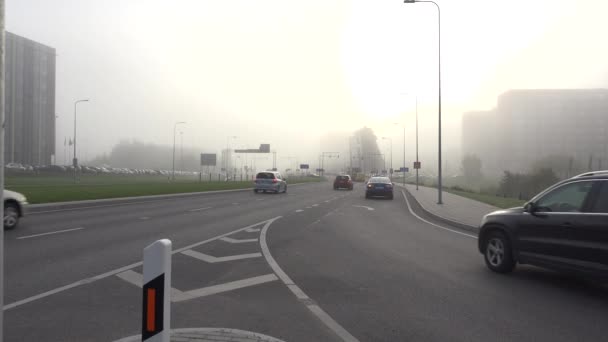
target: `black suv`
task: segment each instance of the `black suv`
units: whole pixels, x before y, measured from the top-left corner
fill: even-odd
[[[483,218],[479,232],[478,249],[484,256],[486,264],[492,271],[503,273],[511,272],[517,263],[534,265],[577,274],[608,278],[608,171],[598,171],[583,174],[558,183],[538,195],[521,207],[493,212]]]

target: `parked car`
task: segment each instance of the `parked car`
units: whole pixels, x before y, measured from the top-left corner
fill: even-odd
[[[20,218],[24,216],[25,212],[25,207],[27,204],[27,200],[25,196],[19,193],[12,191],[4,190],[3,194],[4,204],[4,216],[3,220],[4,224],[4,229],[7,230],[13,229],[17,227],[19,222]]]
[[[287,191],[287,184],[286,180],[282,177],[280,173],[275,171],[265,171],[257,173],[256,178],[254,182],[254,193],[271,191],[272,192],[277,193],[281,192],[286,193]]]
[[[365,198],[368,199],[372,197],[383,197],[387,198],[391,200],[394,198],[393,191],[393,184],[388,177],[371,177],[366,184],[365,193]]]
[[[608,171],[598,171],[583,174],[558,183],[537,195],[523,206],[494,212],[485,216],[481,223],[478,239],[478,251],[483,254],[486,265],[490,270],[501,273],[511,272],[517,264],[528,264],[583,275],[608,277]]]
[[[351,177],[348,175],[337,175],[335,179],[333,184],[333,188],[334,190],[343,189],[353,190],[353,183]]]

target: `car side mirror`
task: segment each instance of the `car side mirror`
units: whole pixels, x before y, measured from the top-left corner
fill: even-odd
[[[533,214],[537,211],[537,207],[536,204],[532,202],[527,202],[529,203],[526,203],[524,208],[526,212],[531,213],[529,214]]]

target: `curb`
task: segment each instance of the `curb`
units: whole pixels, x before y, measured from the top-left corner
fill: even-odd
[[[137,204],[171,199],[175,199],[200,196],[238,192],[252,191],[253,187],[240,189],[222,190],[182,193],[128,197],[112,198],[93,200],[73,201],[36,204],[29,204],[26,209],[26,214],[33,214],[76,209],[94,208],[98,207]],[[310,181],[305,183],[288,184],[289,187],[312,183]]]
[[[413,199],[417,205],[424,213],[433,218],[444,223],[457,227],[461,229],[476,233],[479,232],[478,227],[469,225],[455,220],[449,219],[434,213],[427,209],[417,200],[415,196],[413,196],[407,188],[400,185],[405,192],[409,195],[409,197]]]

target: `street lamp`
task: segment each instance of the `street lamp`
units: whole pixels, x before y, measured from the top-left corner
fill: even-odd
[[[392,158],[393,154],[393,150],[392,145],[393,145],[392,138],[388,137],[382,137],[383,140],[389,140],[390,142],[390,160],[391,176],[392,178],[393,166]]]
[[[176,129],[177,125],[182,124],[186,124],[186,122],[176,122],[174,125],[173,149],[172,174],[172,179],[174,182],[175,178],[175,161],[176,135]]]
[[[184,171],[183,153],[183,131],[180,131],[180,170],[183,171]]]
[[[76,156],[76,137],[77,127],[76,112],[77,104],[83,102],[89,102],[89,99],[82,99],[74,102],[74,136],[73,143],[74,147],[73,156],[73,162],[74,174],[73,172],[74,183],[76,183],[76,169],[78,165],[78,162]]]
[[[436,6],[438,13],[438,200],[437,204],[443,204],[442,199],[442,136],[441,132],[442,128],[441,117],[441,18],[440,9],[439,5],[435,2],[431,0],[404,0],[404,3],[417,3],[419,2],[432,3]]]
[[[403,166],[405,169],[406,161],[405,148],[406,146],[405,141],[406,133],[406,129],[404,124],[403,129]],[[405,170],[403,170],[402,175],[403,179],[402,181],[404,187],[405,185]],[[395,125],[399,125],[399,123],[395,123]]]

